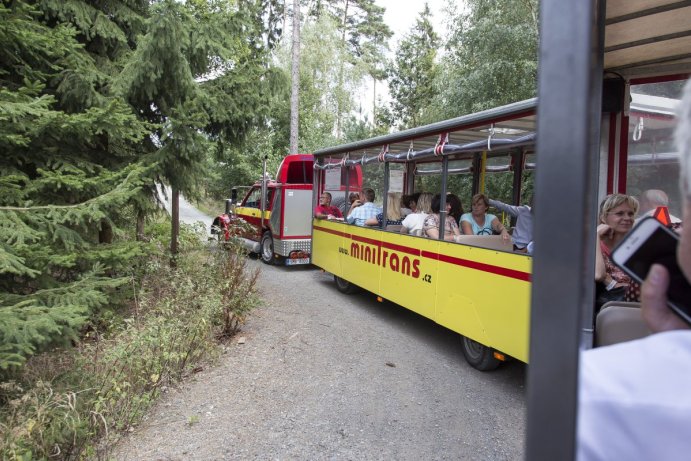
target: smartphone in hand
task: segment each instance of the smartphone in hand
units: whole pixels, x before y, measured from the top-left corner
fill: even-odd
[[[640,283],[645,279],[652,264],[660,264],[666,267],[670,276],[670,284],[667,292],[668,300],[668,306],[687,323],[691,324],[691,286],[677,264],[676,251],[679,238],[677,234],[667,228],[654,218],[645,218],[635,226],[612,252],[612,261],[634,279]]]

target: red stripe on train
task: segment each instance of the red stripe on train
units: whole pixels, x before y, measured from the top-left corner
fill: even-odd
[[[351,238],[351,234],[346,233],[318,226],[314,226],[313,229],[316,230],[342,237]]]
[[[531,282],[531,274],[526,272],[506,268],[450,256],[438,253],[431,252],[385,242],[378,241],[368,238],[349,234],[338,231],[317,226],[314,229],[335,235],[348,238],[360,242],[369,244],[374,246],[378,246],[409,254],[439,261],[455,265],[493,274],[528,282]]]

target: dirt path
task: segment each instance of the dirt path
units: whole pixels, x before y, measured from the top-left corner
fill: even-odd
[[[260,289],[265,304],[253,312],[243,330],[244,344],[233,343],[216,368],[205,370],[178,389],[168,393],[140,426],[113,453],[116,460],[227,460],[266,459],[299,460],[307,459],[512,460],[522,458],[524,431],[524,365],[514,361],[489,374],[472,369],[463,361],[459,336],[411,312],[388,303],[379,303],[366,293],[349,296],[337,292],[330,276],[313,268],[262,267]]]

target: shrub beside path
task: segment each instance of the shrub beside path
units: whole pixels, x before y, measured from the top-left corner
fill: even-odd
[[[195,374],[192,379],[166,394],[146,419],[111,453],[116,460],[354,459],[461,459],[514,460],[522,457],[524,430],[524,365],[514,362],[491,373],[481,373],[469,367],[463,359],[458,335],[391,303],[378,303],[366,293],[347,296],[337,292],[330,276],[316,269],[262,266],[258,287],[265,304],[253,311],[240,334],[228,345],[218,365]]]

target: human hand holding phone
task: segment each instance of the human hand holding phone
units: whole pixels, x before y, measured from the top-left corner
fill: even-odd
[[[653,218],[646,218],[638,223],[612,252],[612,261],[636,281],[643,283],[641,295],[644,310],[644,317],[651,328],[656,331],[664,331],[672,329],[687,328],[691,323],[691,286],[678,265],[676,253],[679,237]],[[669,307],[677,317],[673,318]]]
[[[684,321],[667,306],[668,302],[667,291],[669,287],[670,279],[668,270],[662,264],[653,264],[650,269],[646,278],[641,287],[641,292],[642,314],[645,321],[651,330],[658,332],[682,329],[688,329],[689,325]]]

